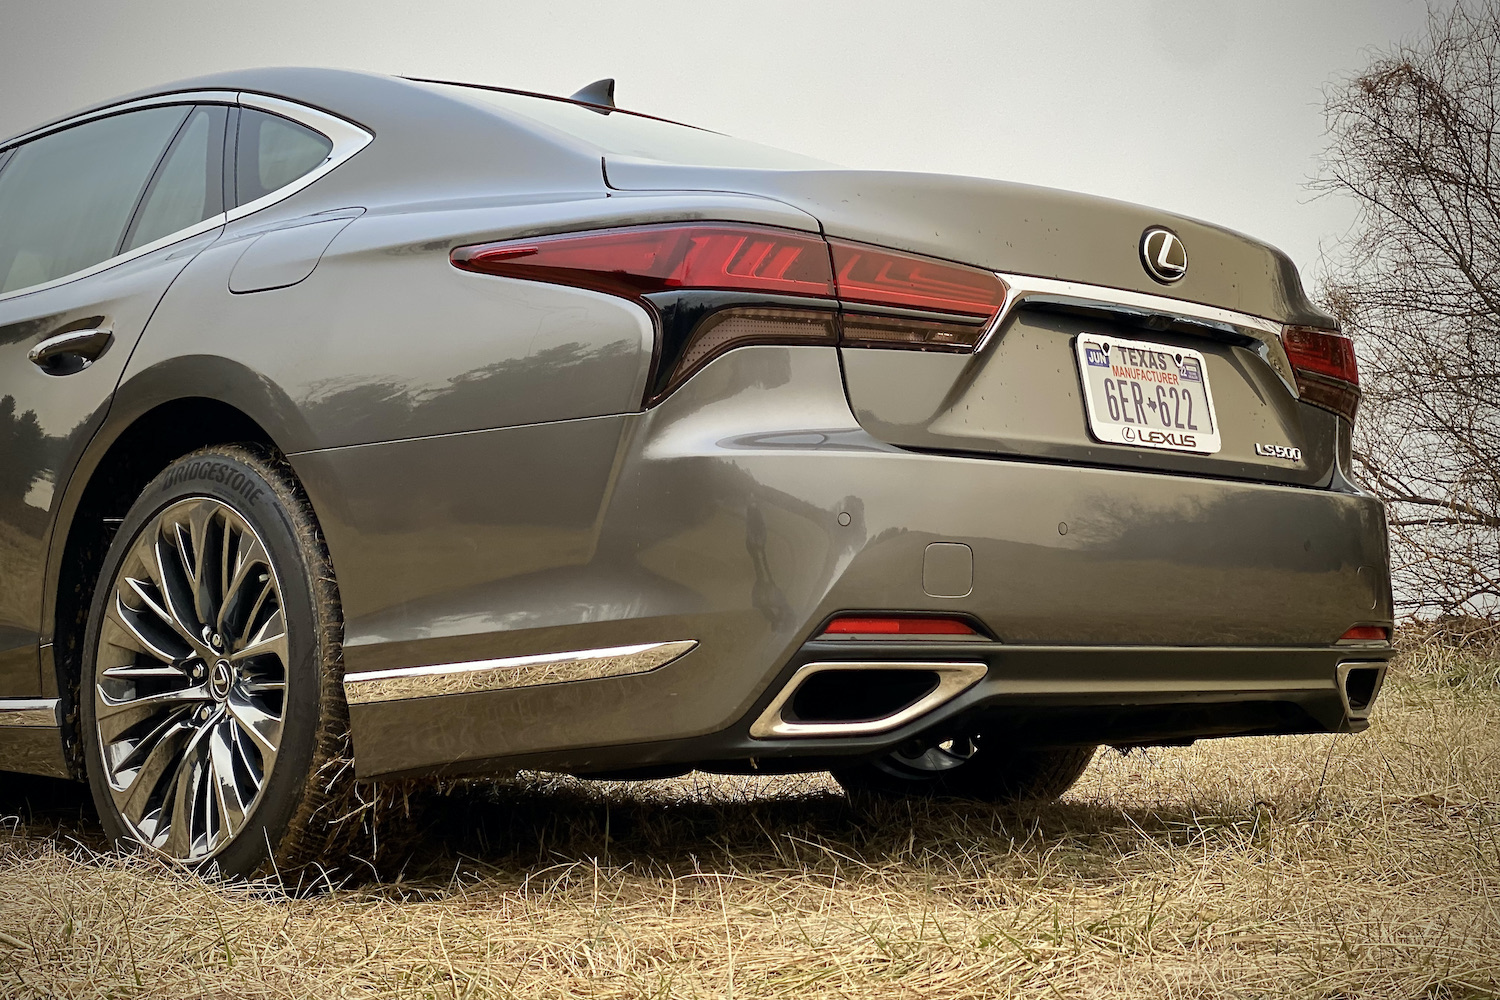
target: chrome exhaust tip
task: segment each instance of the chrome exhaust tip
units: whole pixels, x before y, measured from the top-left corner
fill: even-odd
[[[1362,720],[1367,719],[1383,685],[1388,665],[1378,662],[1344,662],[1337,665],[1337,685],[1348,717],[1352,720]]]
[[[941,706],[977,683],[987,673],[987,665],[977,662],[873,661],[838,661],[806,664],[799,668],[749,729],[753,738],[824,737],[876,734],[892,730]]]

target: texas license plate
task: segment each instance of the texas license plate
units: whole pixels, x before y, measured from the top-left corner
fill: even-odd
[[[1213,454],[1222,447],[1204,357],[1191,349],[1082,333],[1074,340],[1091,434],[1102,442],[1187,452]]]

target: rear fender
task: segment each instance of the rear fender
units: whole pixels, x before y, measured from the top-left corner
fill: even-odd
[[[72,465],[54,524],[47,565],[42,622],[55,622],[58,592],[68,540],[84,495],[104,458],[119,440],[141,418],[164,404],[195,398],[209,398],[238,410],[277,444],[305,434],[305,427],[290,399],[273,384],[242,365],[206,354],[171,358],[135,374],[128,370],[100,427]]]

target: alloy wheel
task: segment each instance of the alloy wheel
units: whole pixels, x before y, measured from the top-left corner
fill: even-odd
[[[228,845],[251,817],[275,765],[282,739],[288,674],[288,648],[281,587],[262,539],[232,507],[213,498],[195,497],[176,502],[149,520],[135,537],[110,586],[96,657],[94,711],[107,784],[115,807],[136,840],[176,860],[205,861]]]

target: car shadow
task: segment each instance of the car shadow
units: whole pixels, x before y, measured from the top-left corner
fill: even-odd
[[[344,883],[371,892],[440,897],[478,879],[502,888],[580,865],[646,877],[672,878],[694,873],[729,873],[749,877],[782,874],[832,874],[933,861],[957,865],[1043,858],[1077,874],[1097,874],[1101,865],[1138,855],[1148,842],[1164,848],[1205,841],[1254,845],[1270,818],[1263,805],[1229,809],[1202,804],[1146,802],[1123,804],[1097,799],[994,805],[948,800],[849,797],[824,775],[771,779],[759,790],[755,780],[692,776],[672,782],[598,783],[548,776],[435,789],[408,799],[403,812],[382,822],[385,843],[373,862],[359,861],[370,874]]]
[[[357,856],[330,860],[330,878],[321,884],[395,898],[440,898],[478,880],[502,888],[581,865],[645,878],[733,872],[740,876],[842,874],[857,869],[909,864],[1047,860],[1081,876],[1139,852],[1149,843],[1164,848],[1209,840],[1253,845],[1270,817],[1264,804],[1231,809],[1200,803],[1117,803],[1110,799],[1068,798],[1055,802],[994,805],[948,800],[849,797],[825,775],[760,778],[723,778],[697,774],[669,781],[594,782],[554,775],[523,775],[511,780],[418,785],[389,797],[371,817],[376,835]],[[85,784],[0,773],[0,832],[103,852],[108,848]]]
[[[16,832],[30,838],[75,842],[94,850],[104,849],[105,841],[86,783],[6,772],[0,772],[0,832]]]

